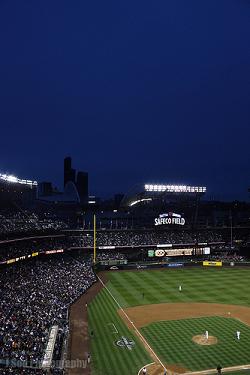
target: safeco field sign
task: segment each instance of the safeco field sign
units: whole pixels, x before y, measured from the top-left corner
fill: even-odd
[[[180,214],[172,213],[165,213],[167,214],[162,214],[157,218],[155,218],[155,224],[156,226],[161,225],[183,225],[185,224],[185,220]]]

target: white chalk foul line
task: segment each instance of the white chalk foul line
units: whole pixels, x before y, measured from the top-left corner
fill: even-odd
[[[117,334],[118,332],[118,331],[114,323],[109,323],[107,324],[108,326],[112,325],[114,329],[115,330],[111,333],[113,333]]]
[[[153,363],[150,363],[142,367],[138,372],[138,375],[140,375],[142,370],[143,370],[144,367],[146,368],[154,364],[155,364],[155,362],[151,362]]]
[[[163,368],[164,369],[166,368],[158,356],[151,347],[132,321],[116,299],[115,298],[107,287],[103,282],[99,276],[97,275],[98,280],[100,281],[102,285],[107,291],[115,302],[126,318],[132,326],[141,340],[149,349],[152,353]]]

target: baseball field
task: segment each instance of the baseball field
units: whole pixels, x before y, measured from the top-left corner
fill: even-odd
[[[164,374],[164,368],[173,373],[185,373],[196,372],[213,373],[219,364],[223,370],[228,367],[228,374],[241,373],[245,374],[250,372],[247,368],[250,362],[250,270],[236,268],[204,267],[202,268],[186,268],[173,269],[107,272],[105,285],[88,306],[88,315],[89,331],[91,338],[92,374],[97,375],[130,375],[142,373],[141,369],[147,365],[147,374],[152,375]],[[236,331],[240,331],[240,340],[236,336]],[[205,338],[205,331],[208,331],[208,339]]]

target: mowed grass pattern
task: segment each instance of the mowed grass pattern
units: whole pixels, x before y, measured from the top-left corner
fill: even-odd
[[[151,362],[149,355],[141,344],[138,338],[134,336],[132,332],[127,327],[117,313],[117,306],[106,290],[104,288],[91,303],[88,308],[89,329],[93,330],[94,334],[91,340],[92,372],[96,375],[108,375],[117,374],[122,375],[137,374],[142,365],[143,364]],[[121,348],[116,345],[116,341],[123,336],[136,342],[132,350],[125,348]],[[117,329],[118,333],[114,333]]]
[[[159,303],[198,302],[220,303],[240,305],[250,305],[250,270],[231,268],[192,268],[114,272],[108,273],[109,281],[107,286],[122,307]],[[233,365],[250,363],[250,358],[246,356],[246,347],[250,354],[249,345],[250,339],[247,326],[242,325],[240,329],[242,333],[242,339],[239,344],[232,336],[236,330],[234,324],[239,322],[228,318],[224,324],[221,320],[215,322],[220,322],[222,339],[217,345],[209,347],[202,347],[191,342],[190,337],[194,331],[193,323],[197,325],[197,331],[202,332],[206,329],[213,331],[211,320],[216,318],[192,319],[191,320],[155,323],[142,329],[158,355],[168,363],[182,363],[184,354],[191,345],[192,350],[187,357],[190,361],[181,364],[191,369],[207,369],[217,365],[217,360],[223,358],[223,365]],[[139,368],[152,361],[143,346],[127,327],[117,313],[117,306],[106,290],[102,290],[88,307],[89,327],[94,330],[94,337],[91,341],[92,367],[94,375],[109,375],[118,373],[122,375],[128,375],[137,374]],[[115,341],[122,336],[132,338],[136,343],[135,348],[131,351],[119,348],[115,345]],[[120,334],[112,334],[112,326],[108,323],[114,323]],[[183,323],[187,330],[187,337],[183,337]],[[228,346],[233,355],[227,354]],[[222,332],[225,332],[226,338],[224,342]],[[182,293],[177,289],[182,284]],[[169,352],[165,351],[164,347],[171,348]],[[175,343],[177,339],[178,349],[177,351]],[[215,350],[217,355],[209,353]],[[176,332],[175,337],[172,332]]]
[[[250,328],[242,323],[232,318],[213,317],[207,318],[197,318],[174,321],[155,322],[141,329],[144,336],[159,356],[163,362],[170,364],[177,364],[189,370],[200,370],[214,368],[219,364],[223,367],[228,367],[250,363],[250,353],[249,349],[250,335]],[[198,345],[191,340],[193,336],[204,334],[207,329],[210,335],[217,337],[218,343],[214,345],[206,346]],[[236,330],[240,330],[241,334],[240,340],[236,340]]]
[[[112,293],[119,301],[122,306],[125,307],[148,304],[186,302],[203,302],[245,305],[250,306],[250,295],[249,291],[250,285],[250,270],[246,269],[226,268],[216,268],[206,267],[194,269],[190,268],[176,269],[150,270],[130,272],[113,272],[109,274],[110,281],[108,285]],[[181,294],[178,289],[179,284],[183,286]]]

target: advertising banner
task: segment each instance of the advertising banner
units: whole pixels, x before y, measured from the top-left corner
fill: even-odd
[[[222,266],[222,262],[220,261],[203,261],[203,266]]]
[[[184,265],[184,263],[170,263],[169,262],[168,267],[172,268],[171,267],[175,268],[176,267],[183,267]]]
[[[193,248],[183,248],[181,249],[159,249],[155,250],[155,257],[166,257],[177,256],[191,256],[193,252]]]
[[[148,250],[148,257],[154,257],[155,255],[155,251],[153,250]]]
[[[59,249],[57,250],[51,250],[45,251],[46,256],[48,254],[62,253],[65,251],[63,249]]]

